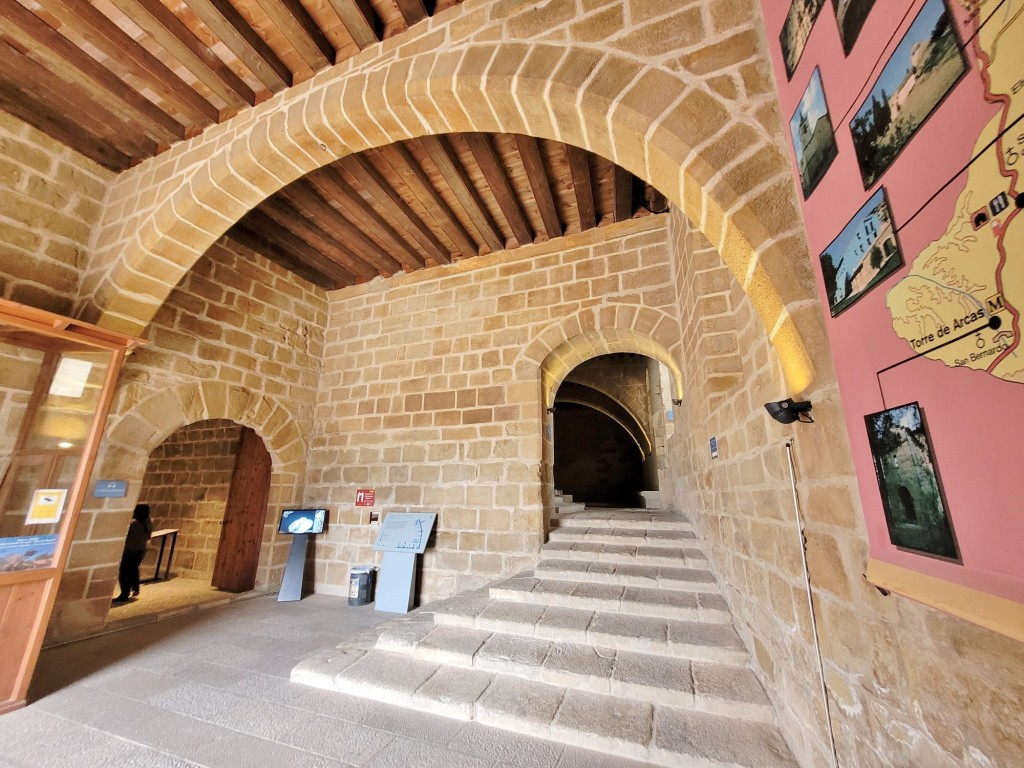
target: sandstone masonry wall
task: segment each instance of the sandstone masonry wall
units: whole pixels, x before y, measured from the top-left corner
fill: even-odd
[[[322,378],[310,464],[307,503],[330,506],[334,511],[330,532],[317,540],[317,589],[344,593],[350,565],[376,562],[370,547],[376,530],[368,525],[368,511],[354,506],[356,488],[374,487],[380,511],[420,509],[439,512],[437,541],[424,557],[422,596],[427,600],[477,586],[533,563],[542,542],[541,435],[544,424],[540,380],[540,359],[524,356],[524,348],[548,332],[560,340],[606,321],[629,329],[639,306],[661,311],[674,305],[664,217],[649,217],[459,264],[386,279],[332,293]]]
[[[89,244],[101,215],[105,197],[116,175],[65,147],[7,113],[0,111],[0,297],[62,314],[69,314],[78,292],[81,274],[88,264]]]
[[[987,768],[1013,765],[1024,751],[1024,645],[898,596],[883,596],[862,577],[868,552],[837,390],[828,380],[811,394],[815,425],[781,425],[769,419],[761,404],[786,395],[776,356],[747,300],[705,239],[676,218],[673,228],[685,353],[686,395],[667,453],[677,481],[674,504],[694,520],[762,677],[779,711],[782,728],[805,766],[828,765],[827,741],[784,441],[793,437],[800,505],[805,524],[808,563],[840,765],[867,768],[910,766]],[[721,458],[711,460],[707,440],[717,435]]]
[[[188,425],[178,430],[152,452],[143,479],[141,500],[150,504],[154,529],[175,528],[179,531],[172,572],[183,577],[209,580],[212,575],[242,427],[230,420],[209,420]],[[146,565],[156,557],[155,550],[148,553]]]
[[[47,638],[50,643],[95,632],[105,620],[114,587],[123,539],[151,452],[181,427],[210,419],[223,419],[252,428],[263,438],[273,458],[271,494],[256,586],[279,585],[289,541],[279,541],[274,529],[279,509],[301,500],[303,474],[318,382],[327,304],[324,292],[232,241],[223,239],[209,250],[172,293],[144,334],[151,344],[130,356],[122,373],[94,476],[128,479],[129,493],[126,499],[99,500],[88,497],[76,529],[68,567],[62,581]]]

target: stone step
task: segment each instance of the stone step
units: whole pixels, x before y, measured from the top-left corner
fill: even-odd
[[[676,657],[667,657],[595,646],[440,625],[418,625],[415,632],[386,630],[378,637],[376,649],[386,652],[405,655],[421,661],[498,674],[505,674],[558,686],[763,722],[772,722],[774,715],[768,700],[750,667]]]
[[[558,513],[552,516],[551,524],[560,528],[612,528],[620,530],[677,530],[689,532],[693,531],[692,523],[680,514],[643,509],[628,512],[600,510],[592,510],[580,512],[566,512],[560,509]]]
[[[487,725],[664,766],[694,765],[704,768],[793,768],[797,767],[776,728],[771,724],[562,687],[509,675],[441,665],[373,649],[347,661],[343,670],[318,677],[300,664],[293,673],[293,679],[340,692]]]
[[[640,617],[599,610],[590,610],[573,603],[573,607],[514,602],[481,598],[471,600],[451,601],[434,609],[433,617],[435,624],[467,629],[598,646],[620,651],[630,651],[662,656],[674,656],[697,660],[747,665],[750,657],[731,623],[690,621],[659,617]]]
[[[568,606],[645,617],[658,617],[715,622],[730,622],[731,617],[724,599],[716,592],[702,592],[544,579],[528,575],[520,575],[492,585],[489,589],[490,598],[549,606]]]
[[[559,501],[563,501],[567,503],[573,503],[573,496],[570,494],[566,494],[561,491],[556,490],[554,496],[555,494],[556,503]]]
[[[578,526],[565,528],[555,527],[549,533],[549,542],[579,542],[639,545],[657,547],[655,546],[677,547],[684,543],[695,544],[696,538],[692,531],[681,530],[635,529]]]
[[[536,576],[544,579],[633,586],[679,589],[697,591],[718,591],[717,583],[712,573],[705,568],[684,568],[659,565],[624,564],[595,562],[584,560],[545,558],[533,569]]]
[[[576,513],[585,511],[586,507],[584,503],[578,502],[570,502],[560,501],[556,499],[555,505],[557,512],[561,512]]]
[[[695,546],[656,546],[629,544],[613,544],[566,540],[567,541],[550,541],[541,549],[541,560],[552,559],[580,560],[590,562],[632,564],[656,566],[661,565],[680,567],[707,567],[708,561],[703,552]]]

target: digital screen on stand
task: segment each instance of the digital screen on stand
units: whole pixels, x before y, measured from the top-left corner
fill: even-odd
[[[327,509],[287,509],[282,511],[282,516],[279,528],[279,533],[290,534],[305,534],[309,533],[318,534],[323,532],[327,514]]]

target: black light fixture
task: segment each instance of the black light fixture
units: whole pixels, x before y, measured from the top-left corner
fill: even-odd
[[[789,424],[794,422],[813,423],[813,418],[809,415],[812,405],[810,401],[794,401],[790,399],[786,399],[767,403],[764,406],[773,419],[783,424]]]

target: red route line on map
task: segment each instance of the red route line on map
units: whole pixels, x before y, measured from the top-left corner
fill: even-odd
[[[1002,104],[1002,110],[996,147],[1001,176],[1011,179],[1008,194],[1013,201],[1016,197],[1017,171],[1006,169],[1002,143],[1011,104],[1009,97],[1004,94],[997,95],[992,93],[990,89],[991,82],[988,72],[991,60],[980,44],[976,36],[973,42],[977,58],[982,63],[981,76],[985,89],[985,99],[991,103]],[[1000,258],[995,270],[995,279],[998,292],[1002,296],[1003,290],[1002,271],[1006,264],[1007,256],[1004,244],[1005,233],[1021,209],[1014,207],[999,229],[996,238],[996,245]],[[990,373],[1020,345],[1020,314],[1003,298],[1006,309],[1013,317],[1012,325],[1014,333],[1014,340],[985,370]]]

